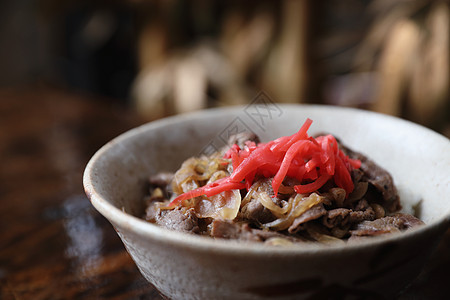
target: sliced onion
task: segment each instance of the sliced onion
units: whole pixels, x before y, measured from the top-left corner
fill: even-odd
[[[277,230],[284,230],[288,228],[292,224],[295,219],[301,215],[314,206],[324,201],[322,197],[315,193],[311,193],[310,195],[306,197],[301,194],[296,194],[295,197],[290,197],[289,201],[292,205],[291,209],[285,218],[279,218],[271,222],[261,225],[265,228],[269,228]]]
[[[325,244],[331,244],[340,243],[344,244],[345,243],[343,240],[333,236],[323,233],[318,229],[314,226],[308,226],[307,225],[306,230],[310,237],[317,241],[318,242]]]
[[[197,173],[192,177],[196,180],[202,181],[204,180],[208,180],[218,169],[219,171],[219,162],[216,160],[210,160],[207,158],[205,158],[209,160],[204,160],[198,159],[196,164],[193,170]]]
[[[201,181],[206,181],[210,180],[213,175],[217,172],[225,172],[226,176],[230,175],[226,171],[227,165],[222,164],[223,160],[218,158],[200,157],[201,158],[192,157],[183,162],[183,163],[179,170],[175,174],[172,183],[172,187],[173,191],[177,194],[181,194],[192,189],[187,189],[183,186],[187,182],[196,181],[197,187],[201,185]]]
[[[191,179],[184,182],[180,185],[180,187],[183,193],[196,189],[199,187],[198,183],[194,180]]]
[[[289,211],[290,207],[289,203],[283,207],[281,207],[274,203],[270,196],[265,192],[261,192],[257,195],[260,203],[265,207],[271,211],[274,215],[278,217],[282,217]]]
[[[232,220],[237,216],[241,203],[241,195],[239,190],[232,190],[230,191],[226,191],[216,195],[209,197],[202,197],[197,202],[194,208],[196,213],[197,217],[202,218],[214,218]]]
[[[219,196],[224,198],[226,202],[226,205],[219,209],[219,215],[224,219],[233,220],[237,215],[239,211],[241,203],[241,195],[239,190],[232,190],[230,191],[226,191],[218,195],[212,197],[213,199],[211,200],[215,201],[214,198],[215,197]]]
[[[249,190],[242,201],[241,205],[243,206],[247,204],[254,196],[256,192],[260,185],[260,181],[256,181],[250,188]]]
[[[208,184],[213,182],[219,179],[227,177],[229,175],[226,171],[220,170],[221,171],[217,171],[210,175],[209,179],[207,183]]]
[[[296,218],[301,215],[314,206],[322,202],[323,202],[323,198],[316,193],[311,193],[308,197],[302,197],[301,193],[296,195],[294,201],[294,206],[291,214],[293,218]]]
[[[194,170],[194,167],[197,160],[196,158],[190,158],[183,162],[183,163],[179,170],[174,174],[174,177],[172,183],[172,187],[173,191],[177,194],[181,194],[184,193],[182,186],[185,182],[189,180],[193,180],[192,176],[196,174]]]

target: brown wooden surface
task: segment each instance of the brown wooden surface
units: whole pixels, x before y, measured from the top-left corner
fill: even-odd
[[[124,107],[105,100],[99,100],[61,91],[40,88],[20,90],[0,90],[0,299],[162,299],[154,288],[143,279],[110,224],[93,209],[83,192],[82,173],[86,163],[95,151],[113,137],[141,123],[133,114]],[[400,299],[446,299],[450,293],[450,230],[431,258],[423,273]]]

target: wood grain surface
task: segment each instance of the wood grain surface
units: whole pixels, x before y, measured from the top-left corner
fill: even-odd
[[[154,288],[142,277],[110,224],[96,212],[84,194],[82,183],[82,172],[87,162],[96,150],[113,137],[133,127],[139,123],[133,114],[123,107],[106,100],[100,100],[48,89],[0,91],[0,285],[0,299],[162,299]]]
[[[94,152],[110,139],[142,122],[125,106],[109,101],[48,88],[0,90],[0,299],[163,299],[153,287],[142,277],[111,226],[92,206],[84,194],[82,183],[82,172],[87,162]],[[450,293],[450,232],[449,230],[420,276],[399,298],[403,299],[445,299]]]

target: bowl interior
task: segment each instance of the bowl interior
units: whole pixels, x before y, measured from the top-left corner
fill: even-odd
[[[137,217],[142,216],[144,209],[142,200],[144,195],[148,176],[161,171],[175,171],[184,160],[192,156],[207,153],[224,145],[229,136],[237,132],[252,130],[258,134],[263,142],[296,132],[308,117],[314,121],[308,134],[331,133],[348,146],[365,154],[390,172],[400,193],[402,203],[406,211],[410,211],[413,206],[420,207],[420,217],[425,223],[449,222],[450,216],[449,186],[450,154],[450,140],[428,129],[397,118],[355,109],[308,105],[273,105],[269,110],[266,106],[254,107],[235,107],[209,110],[165,119],[147,124],[129,131],[110,142],[97,152],[88,165],[84,178],[86,191],[90,194],[96,194],[91,199],[98,210],[104,215],[111,205]]]

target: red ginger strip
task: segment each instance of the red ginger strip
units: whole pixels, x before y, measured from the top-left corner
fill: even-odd
[[[318,190],[321,187],[331,178],[331,176],[327,174],[321,174],[317,179],[317,180],[311,183],[298,185],[294,186],[294,189],[297,193],[302,194],[311,193]]]
[[[308,140],[299,140],[292,145],[287,151],[277,173],[276,174],[272,182],[272,187],[275,195],[278,195],[278,190],[288,171],[290,165],[291,165],[292,161],[295,157],[300,151],[304,152],[308,152],[307,147],[311,147],[316,146]]]
[[[301,182],[305,180],[312,180],[313,182],[294,186],[294,190],[298,193],[310,193],[318,190],[329,180],[333,178],[336,185],[344,189],[347,195],[354,189],[350,171],[355,168],[359,168],[362,162],[348,158],[339,148],[336,139],[330,135],[313,138],[308,136],[307,131],[313,122],[308,118],[298,132],[290,136],[281,137],[268,143],[256,145],[250,141],[243,150],[234,144],[223,157],[232,160],[233,172],[229,177],[223,178],[204,186],[180,195],[169,204],[174,206],[184,200],[204,195],[209,197],[228,190],[250,188],[257,173],[267,177],[275,176],[271,184],[276,196],[279,188],[286,176],[295,178]]]
[[[175,198],[170,204],[170,206],[178,205],[180,203],[184,200],[193,198],[204,195],[208,197],[213,196],[222,192],[235,189],[241,189],[245,188],[245,184],[238,182],[232,182],[229,177],[225,177],[227,178],[222,178],[215,181],[206,185],[190,191],[184,193]]]

